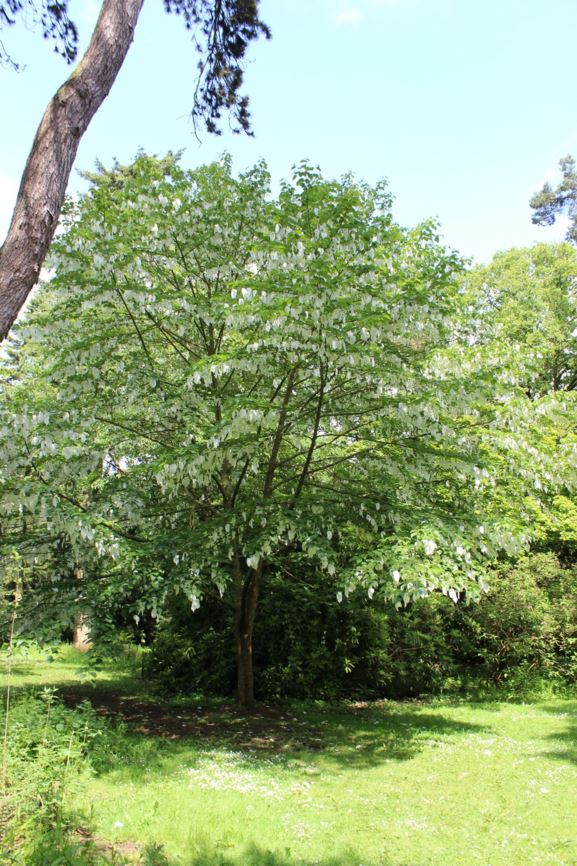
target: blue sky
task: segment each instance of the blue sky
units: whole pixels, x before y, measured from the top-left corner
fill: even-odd
[[[75,168],[90,169],[97,158],[108,165],[115,156],[122,162],[130,161],[139,147],[153,153],[184,149],[183,163],[190,167],[216,158],[227,149],[239,171],[264,156],[276,182],[290,174],[291,166],[305,157],[320,165],[325,175],[338,176],[349,171],[370,182],[386,177],[395,198],[394,216],[407,226],[427,217],[438,217],[445,243],[480,261],[488,261],[496,250],[562,237],[562,228],[545,229],[531,226],[528,198],[547,178],[556,184],[558,159],[571,151],[577,158],[577,69],[573,48],[577,31],[577,2],[570,0],[261,0],[261,15],[273,30],[273,40],[252,46],[246,73],[246,90],[250,94],[255,138],[224,134],[219,139],[204,134],[198,143],[189,118],[197,59],[181,21],[164,13],[162,0],[146,0],[133,45],[113,89],[81,143]],[[0,239],[4,235],[24,163],[43,109],[69,70],[42,39],[20,27],[1,34],[7,50],[28,65],[20,75],[0,68]],[[71,0],[71,9],[86,43],[100,4],[97,0]],[[70,192],[82,186],[76,173],[72,173]]]

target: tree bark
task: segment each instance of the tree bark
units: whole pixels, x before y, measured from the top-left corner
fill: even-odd
[[[263,569],[262,561],[255,569],[251,569],[246,577],[242,577],[240,565],[240,561],[237,557],[233,565],[237,594],[237,599],[235,613],[235,632],[237,651],[237,694],[239,703],[242,708],[250,710],[254,707],[254,677],[252,645],[256,610]]]
[[[104,0],[89,46],[74,72],[55,94],[48,106],[37,131],[22,179],[10,227],[0,251],[0,341],[5,338],[32,288],[37,283],[42,265],[55,231],[70,174],[80,141],[91,120],[110,91],[132,42],[134,31],[144,0]]]
[[[87,652],[91,649],[93,645],[90,638],[90,628],[88,619],[85,614],[79,613],[76,618],[73,629],[73,635],[72,642],[74,647],[81,652]]]
[[[74,621],[72,637],[72,643],[74,647],[82,652],[87,652],[91,649],[93,645],[90,638],[90,631],[89,618],[86,613],[78,612],[75,617]],[[78,565],[74,568],[74,577],[80,581],[84,581],[84,571],[82,567]]]

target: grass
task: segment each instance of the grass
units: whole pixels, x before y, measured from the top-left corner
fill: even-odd
[[[203,712],[203,730],[193,736],[146,736],[120,726],[99,758],[97,774],[87,780],[75,807],[88,815],[97,838],[118,844],[123,852],[148,849],[148,866],[381,866],[577,866],[577,699],[550,695],[529,703],[435,700],[427,702],[387,702],[341,706],[292,705],[283,713],[264,720],[244,719],[226,705]],[[13,684],[59,684],[64,688],[76,685],[77,656],[69,649],[50,665],[36,657],[14,669]],[[99,673],[96,687],[134,694],[134,674],[117,668]],[[164,709],[175,718],[185,711],[180,705]]]
[[[140,657],[137,647],[120,650],[117,661],[107,660],[106,665],[94,663],[90,658],[69,645],[41,648],[33,644],[23,644],[14,651],[11,664],[12,671],[11,682],[15,689],[54,686],[61,687],[94,684],[106,686],[112,689],[125,688],[135,691],[141,689],[143,684],[139,677]],[[0,688],[5,687],[7,682],[8,659],[5,651],[0,650]]]

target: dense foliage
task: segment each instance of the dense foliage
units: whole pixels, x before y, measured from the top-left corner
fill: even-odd
[[[563,403],[563,392],[573,392],[577,385],[577,250],[567,243],[555,244],[536,244],[532,247],[497,253],[489,265],[473,268],[465,278],[468,301],[467,320],[471,338],[523,387],[529,397],[535,400],[554,393],[558,402]]]
[[[355,594],[342,605],[334,605],[324,597],[326,579],[312,573],[273,576],[261,599],[255,638],[256,693],[261,700],[297,698],[302,699],[363,699],[398,698],[503,687],[515,694],[528,692],[542,679],[561,686],[574,682],[577,671],[577,568],[562,566],[552,553],[522,557],[517,564],[501,567],[492,574],[490,591],[476,604],[455,606],[448,598],[434,594],[398,611],[376,599],[370,604]],[[215,599],[207,601],[195,619],[189,616],[185,607],[178,604],[159,628],[145,674],[162,693],[233,695],[235,682],[234,658],[229,646],[231,613]]]

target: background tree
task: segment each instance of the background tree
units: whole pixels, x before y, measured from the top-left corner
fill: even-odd
[[[538,425],[545,405],[558,416],[546,435],[558,440],[573,436],[576,428],[577,352],[577,250],[567,243],[555,244],[537,244],[530,248],[514,249],[496,254],[489,265],[476,267],[466,276],[471,330],[469,340],[478,342],[484,356],[520,384],[528,399],[528,410]],[[574,500],[574,475],[572,462],[570,458],[558,470],[559,479],[565,479],[546,506],[529,496],[527,503],[535,522],[535,548],[555,553],[563,564],[574,562],[577,538],[577,512]]]
[[[470,329],[470,340],[489,349],[485,354],[497,361],[534,397],[561,392],[574,391],[577,387],[577,251],[569,244],[542,244],[527,248],[513,249],[496,254],[488,265],[474,267],[465,277],[468,296],[466,320]]]
[[[40,270],[56,228],[71,169],[83,134],[114,83],[131,43],[143,0],[103,0],[102,7],[86,53],[76,69],[51,100],[41,121],[23,174],[14,212],[7,236],[0,250],[0,340],[6,336],[29,293],[38,280]],[[215,132],[223,110],[229,112],[240,130],[250,131],[248,99],[240,94],[243,79],[242,62],[249,43],[261,34],[271,36],[268,29],[258,16],[258,0],[163,0],[166,10],[183,16],[186,27],[194,31],[196,45],[201,54],[198,83],[194,95],[192,113],[194,119],[203,121],[209,131]],[[41,19],[44,35],[55,39],[57,48],[70,63],[76,56],[77,32],[67,13],[67,2],[43,0],[39,10],[34,0],[5,0],[0,6],[0,27],[12,24],[30,6]],[[2,46],[0,58],[7,56]]]
[[[531,219],[534,224],[550,226],[554,224],[558,216],[565,215],[569,218],[570,224],[566,233],[566,239],[573,244],[577,244],[577,173],[575,169],[575,160],[569,155],[560,160],[559,164],[563,178],[554,191],[548,182],[530,199],[530,205],[535,212]]]

